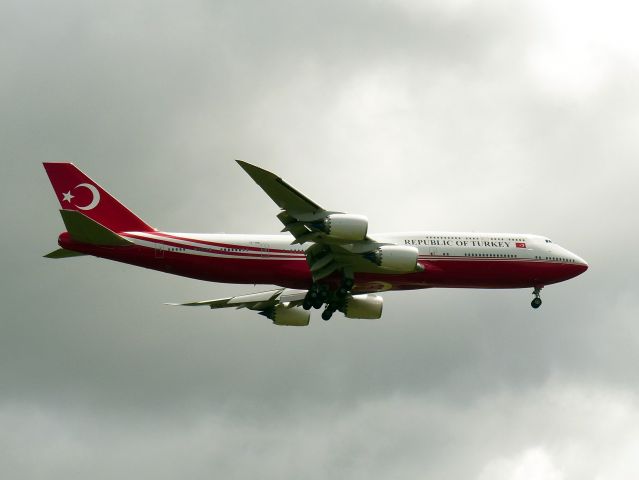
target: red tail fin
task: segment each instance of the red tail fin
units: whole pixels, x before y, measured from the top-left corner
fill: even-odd
[[[152,227],[148,225],[124,206],[101,187],[82,172],[74,165],[70,163],[43,163],[62,209],[79,211],[88,217],[115,232],[138,231],[155,231]]]

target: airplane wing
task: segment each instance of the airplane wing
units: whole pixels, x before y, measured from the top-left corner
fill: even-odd
[[[310,312],[296,307],[301,306],[308,291],[281,288],[262,292],[210,300],[181,303],[167,303],[167,305],[178,306],[207,306],[213,309],[233,307],[237,309],[244,308],[257,311],[262,315],[272,320],[277,325],[304,326],[308,325],[310,317]]]
[[[280,208],[281,212],[277,216],[284,226],[283,230],[291,233],[295,239],[293,243],[302,244],[311,244],[305,250],[307,261],[315,282],[337,271],[342,271],[344,278],[352,278],[355,272],[382,273],[409,273],[415,271],[420,271],[424,268],[417,262],[418,253],[415,247],[376,242],[367,235],[368,221],[364,216],[326,210],[289,185],[275,174],[243,161],[236,161]]]
[[[208,306],[212,309],[232,307],[238,308],[247,308],[253,310],[264,310],[274,306],[280,303],[290,303],[294,306],[301,305],[304,298],[307,292],[306,290],[298,290],[281,288],[273,290],[218,299],[181,303],[168,303],[165,305],[178,306]]]
[[[275,325],[294,326],[307,326],[310,321],[310,308],[298,308],[303,305],[308,292],[307,290],[300,290],[281,288],[267,291],[236,296],[217,299],[182,303],[166,303],[166,305],[177,306],[207,306],[212,309],[226,308],[233,307],[237,309],[244,308],[255,311],[272,320]],[[346,298],[336,307],[348,318],[377,319],[381,317],[383,301],[380,296],[367,294],[353,295]],[[329,309],[330,315],[321,317],[327,321],[336,309]]]

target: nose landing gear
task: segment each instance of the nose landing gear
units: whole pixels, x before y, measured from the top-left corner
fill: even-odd
[[[542,303],[542,301],[540,297],[540,291],[542,287],[534,287],[533,294],[536,297],[531,301],[531,305],[533,309],[536,309],[540,307]]]

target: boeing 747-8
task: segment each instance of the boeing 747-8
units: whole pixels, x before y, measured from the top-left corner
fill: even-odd
[[[60,213],[67,230],[59,236],[58,243],[61,248],[48,254],[47,258],[62,258],[89,255],[174,274],[213,282],[276,285],[277,289],[225,298],[185,303],[178,305],[246,308],[256,311],[270,319],[277,325],[308,326],[311,309],[324,308],[321,317],[327,321],[338,310],[349,318],[377,319],[381,317],[383,301],[379,291],[433,288],[483,288],[488,289],[533,288],[532,308],[541,306],[540,291],[544,286],[568,280],[584,272],[589,267],[582,258],[540,235],[509,233],[434,232],[426,231],[403,233],[370,233],[366,216],[324,209],[271,172],[242,161],[237,162],[245,171],[281,209],[277,216],[283,225],[281,234],[270,235],[170,233],[157,230],[139,218],[71,163],[43,163],[61,207]]]

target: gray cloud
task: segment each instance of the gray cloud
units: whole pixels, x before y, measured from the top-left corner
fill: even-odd
[[[599,478],[628,478],[627,473],[636,467],[636,431],[639,422],[636,397],[613,389],[578,387],[569,383],[550,381],[532,393],[495,392],[462,407],[422,396],[396,394],[382,400],[368,399],[334,414],[334,410],[310,408],[304,412],[289,414],[284,420],[218,413],[196,417],[137,419],[131,424],[116,416],[101,416],[10,406],[0,411],[0,422],[14,433],[2,447],[12,456],[7,466],[29,478],[44,474],[79,476],[91,472],[98,478],[111,478],[132,472],[168,478],[186,474],[193,478],[208,478],[211,473],[238,478],[252,478],[258,464],[261,478],[304,475],[311,479],[332,476],[355,478],[411,478],[424,475],[447,479],[464,478],[576,478],[593,475]],[[58,439],[54,444],[43,440],[52,436]]]

